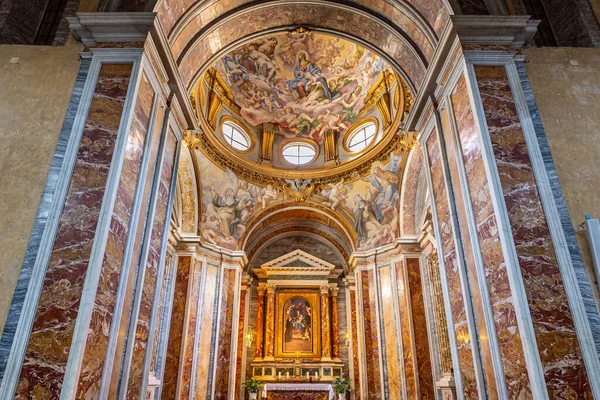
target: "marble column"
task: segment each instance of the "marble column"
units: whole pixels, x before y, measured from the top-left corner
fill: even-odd
[[[340,360],[339,332],[338,302],[338,298],[339,288],[335,287],[336,288],[331,288],[331,311],[332,317],[331,321],[332,341],[332,358],[336,361]]]
[[[275,294],[276,286],[272,284],[267,284],[267,298],[266,321],[265,344],[265,349],[264,360],[274,360],[275,318]]]
[[[256,348],[255,359],[263,359],[264,330],[265,323],[264,318],[265,296],[267,289],[265,286],[260,286],[257,288],[258,294],[257,317],[256,318]]]
[[[330,324],[329,301],[329,286],[325,285],[320,287],[321,293],[321,343],[322,349],[321,353],[322,361],[331,361],[331,329]]]

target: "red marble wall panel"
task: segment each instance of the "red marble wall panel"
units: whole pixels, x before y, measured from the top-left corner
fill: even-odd
[[[412,321],[415,349],[415,357],[417,361],[419,392],[420,390],[420,399],[435,399],[435,393],[430,355],[425,306],[424,304],[420,268],[420,263],[418,258],[409,258],[405,259],[408,279],[408,290],[410,294],[410,301],[412,316]]]
[[[236,286],[236,270],[225,268],[222,273],[221,299],[219,312],[221,313],[220,325],[218,331],[218,345],[216,353],[216,365],[215,384],[214,399],[227,399],[229,395],[229,382],[230,378],[231,351],[232,340],[236,339],[232,338],[233,328],[233,318],[235,306],[234,302]]]
[[[405,277],[405,268],[404,261],[400,261],[395,264],[397,284],[400,327],[402,339],[402,356],[404,367],[404,373],[407,396],[409,399],[417,398],[417,384],[414,363],[413,340],[411,332],[410,312],[408,283]]]
[[[360,372],[359,367],[359,350],[357,346],[358,342],[357,308],[356,303],[356,290],[350,290],[350,305],[352,337],[352,342],[353,346],[352,351],[352,363],[353,369],[354,391],[355,399],[360,400],[361,398]]]
[[[402,212],[401,219],[402,223],[401,230],[402,235],[417,235],[416,216],[417,188],[423,160],[421,145],[417,145],[412,149],[408,167],[402,188]]]
[[[215,299],[217,295],[217,267],[211,265],[207,265],[206,280],[205,280],[203,296],[202,322],[199,335],[198,346],[203,351],[199,351],[197,365],[196,388],[195,400],[203,400],[207,398],[208,382],[208,378],[212,371],[210,367],[210,353],[211,343],[213,336],[213,320],[215,317]]]
[[[465,79],[463,75],[459,81],[452,95],[452,99],[460,144],[457,154],[462,154],[478,235],[479,243],[484,264],[487,283],[506,380],[508,392],[511,397],[530,397],[531,393],[524,355],[514,306],[496,220],[488,182],[482,157],[478,134],[476,128]]]
[[[177,139],[173,131],[169,128],[165,144],[163,164],[161,168],[155,213],[150,240],[150,245],[147,259],[145,264],[144,279],[140,307],[138,312],[133,350],[129,375],[128,396],[135,397],[139,392],[142,379],[142,371],[145,358],[153,306],[156,293],[156,283],[161,253],[166,249],[163,249],[164,236],[166,232],[164,224],[168,224],[167,218],[168,204],[177,148]]]
[[[525,140],[508,80],[504,67],[477,66],[475,70],[489,132],[511,227],[540,356],[545,375],[548,392],[551,398],[592,398],[591,392],[563,282],[537,186]]]
[[[499,396],[494,372],[494,368],[488,330],[485,320],[484,307],[484,302],[488,303],[487,298],[482,298],[482,290],[479,284],[477,268],[475,262],[474,245],[470,237],[467,219],[466,201],[463,194],[459,177],[458,166],[455,159],[459,156],[452,140],[448,140],[451,130],[448,109],[441,110],[441,116],[443,135],[446,139],[447,152],[449,161],[449,171],[452,184],[457,216],[458,216],[460,242],[462,243],[469,285],[471,292],[472,302],[477,332],[484,372],[486,380],[487,392],[491,399],[495,399]]]
[[[431,134],[427,143],[433,191],[440,234],[441,247],[448,288],[450,295],[450,302],[452,314],[452,321],[449,321],[454,329],[461,371],[461,375],[464,394],[469,398],[478,399],[477,384],[475,374],[470,334],[467,323],[465,307],[458,267],[457,254],[454,241],[454,231],[451,223],[447,189],[442,167],[442,157],[436,129]]]
[[[390,265],[380,268],[381,286],[381,294],[383,315],[386,316],[383,320],[383,326],[385,342],[387,376],[389,391],[389,400],[399,400],[402,392],[399,364],[399,358],[398,339],[396,330],[395,319],[393,288]]]
[[[132,64],[105,64],[101,68],[82,138],[49,262],[19,380],[16,398],[59,398],[74,330],[100,211],[104,197],[105,189],[132,69]]]
[[[376,285],[373,270],[364,270],[360,272],[360,283],[362,291],[363,303],[364,337],[366,365],[367,399],[372,400],[378,400],[383,399],[381,380],[379,341],[378,331],[379,323],[377,316],[377,300]]]
[[[186,311],[186,316],[184,328],[184,336],[182,342],[182,358],[180,361],[180,373],[178,379],[180,388],[179,391],[179,399],[183,400],[193,398],[190,389],[192,374],[195,345],[195,339],[197,330],[199,307],[201,299],[202,271],[204,262],[194,258],[190,271],[191,287],[188,288]]]
[[[179,256],[178,261],[172,308],[172,314],[170,322],[169,336],[167,348],[165,368],[163,378],[162,399],[168,400],[172,400],[176,399],[177,386],[180,369],[181,354],[184,341],[184,335],[186,315],[186,307],[188,296],[189,280],[193,278],[191,269],[193,262],[191,256]]]
[[[142,184],[143,188],[140,204],[140,213],[137,224],[133,248],[129,260],[130,266],[123,301],[122,310],[130,310],[136,279],[140,254],[142,248],[148,207],[152,186],[154,174],[152,172],[155,168],[158,157],[158,152],[161,139],[161,133],[164,116],[164,111],[162,107],[158,107],[152,137],[152,142],[149,149],[147,171],[145,180]],[[113,364],[113,369],[111,373],[111,382],[109,388],[109,399],[117,396],[119,377],[121,374],[121,363],[117,362]],[[123,334],[118,336],[116,347],[113,360],[118,360],[122,359],[127,335]],[[119,323],[119,332],[126,332],[129,328],[129,311],[122,311],[121,319]]]
[[[122,170],[110,225],[100,279],[90,323],[81,371],[78,384],[77,398],[92,398],[99,395],[99,386],[102,375],[115,302],[129,229],[130,218],[139,175],[144,147],[148,131],[148,126],[154,93],[147,79],[143,75],[134,109],[134,117],[127,141]]]
[[[237,354],[236,361],[236,378],[235,389],[236,394],[241,387],[242,371],[242,363],[244,344],[244,323],[245,315],[246,297],[247,291],[244,286],[240,294],[240,314],[238,320]]]

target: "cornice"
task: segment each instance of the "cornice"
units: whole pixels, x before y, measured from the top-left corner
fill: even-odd
[[[93,46],[103,42],[119,42],[123,43],[138,42],[144,42],[149,32],[152,28],[157,14],[153,12],[138,12],[132,13],[128,12],[108,13],[87,13],[79,12],[74,16],[66,18],[75,38],[87,46]]]
[[[421,89],[416,95],[415,101],[404,127],[408,130],[420,130],[424,123],[424,113],[431,105],[431,96],[435,95],[439,85],[443,84],[440,80],[452,66],[456,58],[456,54],[462,50],[464,46],[503,46],[509,49],[518,50],[531,40],[537,29],[539,21],[533,20],[528,16],[485,16],[453,15],[441,35],[439,43],[425,76]],[[485,47],[481,47],[480,51],[485,51]]]

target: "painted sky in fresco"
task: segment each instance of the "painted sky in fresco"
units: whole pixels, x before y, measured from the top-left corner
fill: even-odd
[[[278,123],[280,133],[288,137],[309,137],[321,143],[327,130],[343,133],[355,122],[356,115],[363,106],[368,91],[379,78],[383,70],[391,70],[382,59],[363,47],[344,39],[329,35],[309,33],[283,33],[259,39],[229,53],[216,63],[215,67],[230,88],[245,120],[254,125],[265,123]]]

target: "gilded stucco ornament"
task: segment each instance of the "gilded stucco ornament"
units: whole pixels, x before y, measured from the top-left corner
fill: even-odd
[[[269,173],[273,167],[258,164],[251,170],[243,167],[226,157],[214,147],[202,132],[187,131],[185,135],[186,144],[191,148],[199,150],[221,169],[229,169],[241,179],[262,186],[272,185],[291,198],[301,201],[302,195],[296,195],[285,178],[274,177]],[[369,173],[375,163],[384,163],[389,159],[391,154],[408,153],[417,143],[415,133],[399,130],[379,154],[361,164],[357,168],[347,169],[341,173],[320,178],[313,178],[311,184],[312,188],[311,193],[328,187],[330,183],[336,183],[342,180],[350,183]]]

